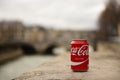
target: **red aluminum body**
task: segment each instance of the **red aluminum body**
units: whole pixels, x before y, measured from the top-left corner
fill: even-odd
[[[73,40],[71,43],[71,69],[74,71],[87,71],[89,67],[88,65],[89,63],[89,56],[88,52],[90,52],[88,50],[89,46],[88,48],[89,45],[87,41],[88,40]]]

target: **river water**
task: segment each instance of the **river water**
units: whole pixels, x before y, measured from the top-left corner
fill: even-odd
[[[45,55],[25,55],[23,56],[22,56],[14,60],[12,60],[4,64],[0,65],[0,80],[10,80],[18,76],[22,73],[26,72],[32,69],[33,68],[34,68],[40,65],[42,66],[42,64],[48,61],[54,57],[56,56],[49,55],[43,56]]]

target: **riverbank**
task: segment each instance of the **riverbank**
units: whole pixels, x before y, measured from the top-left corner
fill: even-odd
[[[23,55],[23,53],[21,49],[8,49],[6,50],[5,50],[1,52],[0,53],[0,64],[4,63],[15,58],[19,57]]]

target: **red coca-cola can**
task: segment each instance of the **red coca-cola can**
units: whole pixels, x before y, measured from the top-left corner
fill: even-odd
[[[88,71],[89,65],[88,67],[89,63],[89,53],[88,55],[89,49],[88,51],[89,47],[88,48],[89,45],[87,40],[73,40],[71,43],[71,69],[74,71]]]

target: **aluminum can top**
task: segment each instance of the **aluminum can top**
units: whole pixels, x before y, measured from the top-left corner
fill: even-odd
[[[72,39],[71,44],[88,44],[88,41],[84,39],[80,39],[82,40],[73,40]]]

